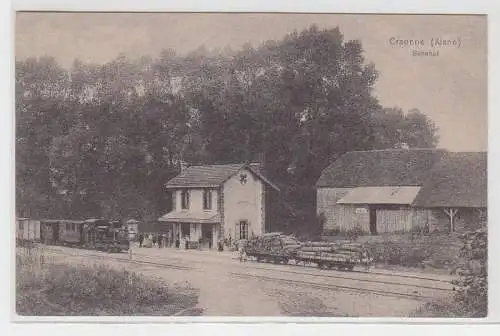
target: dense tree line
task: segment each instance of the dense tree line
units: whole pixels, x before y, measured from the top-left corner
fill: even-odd
[[[204,47],[186,55],[177,55],[173,50],[165,50],[156,58],[146,56],[134,61],[122,55],[105,64],[86,64],[77,60],[70,69],[63,68],[51,57],[16,61],[16,202],[18,214],[39,217],[74,217],[105,216],[119,218],[130,217],[153,219],[167,211],[170,201],[162,185],[178,172],[181,158],[192,164],[229,163],[262,160],[268,175],[282,188],[272,212],[278,225],[297,227],[315,217],[314,184],[322,170],[345,151],[393,147],[404,142],[411,147],[435,147],[437,143],[436,126],[417,109],[404,113],[400,108],[386,108],[380,105],[373,92],[378,75],[374,65],[365,62],[360,41],[345,41],[339,29],[321,30],[314,26],[303,31],[291,33],[279,41],[269,41],[257,47],[246,45],[240,50],[207,51]]]

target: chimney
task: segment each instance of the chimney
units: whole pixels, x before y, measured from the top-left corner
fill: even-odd
[[[262,172],[265,172],[265,156],[264,151],[261,151],[258,155],[258,159],[259,167]]]
[[[180,162],[180,172],[182,173],[186,172],[185,171],[188,167],[189,166],[187,162],[182,160]]]

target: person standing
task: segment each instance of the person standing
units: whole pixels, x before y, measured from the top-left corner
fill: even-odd
[[[142,248],[143,243],[144,239],[144,235],[141,233],[140,233],[138,238],[139,242],[139,247]]]
[[[238,247],[239,255],[240,262],[246,261],[246,245],[247,241],[244,239],[240,239],[237,243]]]

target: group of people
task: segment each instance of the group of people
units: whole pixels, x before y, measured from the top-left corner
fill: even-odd
[[[153,234],[153,233],[146,234],[140,233],[138,236],[139,247],[141,247],[146,246],[145,242],[147,240],[151,242],[151,247],[157,247],[159,248],[166,247],[170,244],[169,243],[167,235],[158,233]]]
[[[168,235],[159,233],[140,233],[137,237],[139,244],[139,248],[146,247],[153,247],[162,248],[169,247],[182,248],[186,250],[190,248],[190,241],[189,236],[182,237],[179,235],[174,239]],[[230,237],[219,240],[216,247],[218,251],[223,251],[230,248],[230,247],[234,246],[236,251],[240,252],[240,258],[241,260],[245,259],[245,243],[242,244],[238,241],[233,241]],[[212,244],[212,240],[210,238],[209,243],[209,249],[213,248]],[[199,243],[199,247],[201,247],[202,240],[200,239]]]

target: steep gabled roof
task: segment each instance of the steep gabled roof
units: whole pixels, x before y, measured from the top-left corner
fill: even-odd
[[[487,152],[461,152],[457,153],[446,153],[430,172],[427,182],[424,184],[416,198],[413,205],[421,207],[487,207]]]
[[[423,185],[430,170],[446,151],[434,149],[390,149],[388,150],[358,151],[345,153],[329,166],[324,169],[316,185],[318,188],[323,187],[331,187],[335,188],[348,187],[391,186],[419,186]]]
[[[192,166],[188,167],[185,171],[181,173],[166,183],[166,188],[197,187],[218,187],[241,170],[244,169],[248,169],[259,178],[266,183],[277,190],[279,190],[279,188],[267,179],[261,172],[260,165],[256,163],[252,163],[250,164],[232,164],[214,165]]]

